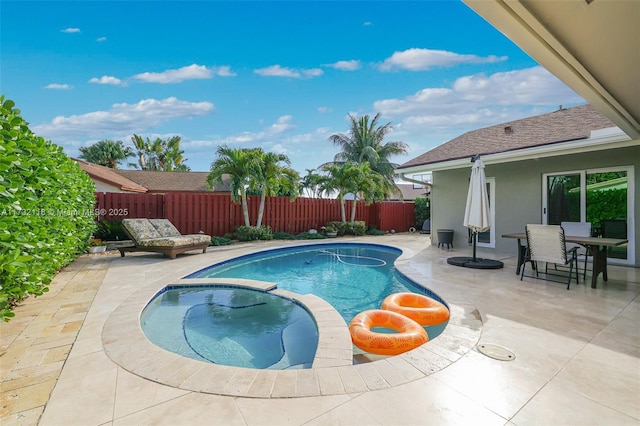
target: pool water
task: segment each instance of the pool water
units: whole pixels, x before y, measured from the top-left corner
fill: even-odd
[[[277,283],[278,288],[302,294],[310,293],[322,298],[332,305],[341,315],[347,324],[359,313],[368,309],[379,309],[383,299],[394,292],[412,292],[424,294],[446,304],[441,298],[430,291],[419,286],[399,274],[394,266],[394,262],[401,255],[401,250],[382,245],[353,243],[337,243],[335,244],[319,244],[272,250],[240,257],[216,264],[192,274],[186,278],[243,278]],[[426,329],[434,337],[444,329],[444,325]]]
[[[167,288],[154,298],[142,314],[141,322],[144,333],[153,343],[170,351],[191,358],[230,366],[265,369],[309,368],[313,362],[318,340],[317,327],[309,312],[292,301],[271,294],[249,289],[210,287],[176,287]]]
[[[317,348],[318,332],[314,320],[307,310],[292,301],[267,292],[229,287],[195,285],[186,287],[175,286],[166,288],[149,303],[142,315],[142,328],[147,337],[155,344],[180,355],[225,365],[265,369],[310,368]],[[388,295],[398,292],[412,292],[424,294],[446,304],[441,298],[428,289],[420,287],[398,273],[393,264],[402,251],[382,245],[352,243],[318,244],[277,249],[243,256],[216,264],[191,274],[185,278],[241,278],[275,283],[278,288],[301,294],[315,294],[331,304],[340,314],[347,324],[360,312],[370,309],[380,309],[381,303]],[[445,324],[425,327],[431,340],[446,328]],[[364,353],[354,346],[354,355]]]

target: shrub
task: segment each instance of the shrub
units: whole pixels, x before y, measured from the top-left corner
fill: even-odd
[[[276,240],[294,240],[295,238],[295,236],[286,232],[275,232],[272,237]]]
[[[125,232],[122,226],[122,221],[118,220],[105,220],[98,221],[97,228],[98,229],[94,232],[94,236],[103,240],[108,241],[128,240],[129,238]]]
[[[235,229],[235,234],[238,240],[241,241],[268,240],[272,240],[273,238],[270,226],[263,226],[259,227],[253,226],[240,226]]]
[[[350,235],[361,236],[365,235],[366,231],[366,225],[364,221],[355,221],[354,223],[348,222],[333,221],[328,223],[327,227],[331,226],[335,228],[339,236],[346,235]]]
[[[37,296],[47,291],[47,287],[57,270],[74,260],[79,253],[86,252],[91,235],[96,228],[94,218],[95,186],[86,173],[72,160],[63,153],[62,148],[32,133],[13,102],[2,95],[0,99],[0,130],[3,139],[0,145],[0,318],[6,322],[13,316],[12,307],[29,295]]]
[[[211,240],[211,245],[214,246],[219,246],[230,245],[234,242],[229,238],[223,237],[213,236]]]
[[[372,224],[366,232],[367,235],[378,236],[382,235],[386,235],[386,232],[382,230],[377,229],[377,227],[373,225]]]
[[[423,197],[419,197],[414,200],[414,215],[416,224],[414,225],[416,229],[422,229],[423,224],[425,220],[430,218],[430,198]]]
[[[305,240],[322,239],[326,239],[326,236],[320,233],[319,233],[302,232],[302,233],[296,235],[295,238],[297,240]]]

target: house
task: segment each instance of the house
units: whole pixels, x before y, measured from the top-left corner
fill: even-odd
[[[216,183],[213,190],[208,187],[206,180],[209,172],[178,172],[174,171],[170,172],[158,171],[134,170],[115,170],[116,173],[141,185],[148,189],[148,193],[185,192],[230,192],[230,182],[228,178],[224,178],[221,184]]]
[[[230,183],[228,178],[223,178],[223,183],[215,185],[213,190],[208,188],[206,180],[209,172],[171,172],[113,169],[79,159],[73,158],[95,183],[97,192],[159,193],[174,192],[230,192]]]
[[[611,262],[640,266],[638,243],[638,190],[640,186],[640,140],[631,138],[602,113],[589,104],[570,108],[563,108],[541,115],[503,123],[468,132],[441,145],[403,164],[396,171],[401,175],[409,176],[432,172],[431,203],[431,229],[454,229],[454,247],[464,247],[468,240],[468,230],[462,226],[473,156],[480,155],[484,163],[489,188],[492,220],[492,228],[479,236],[478,246],[506,253],[515,253],[514,241],[501,238],[502,234],[524,231],[524,226],[529,223],[554,223],[558,209],[570,204],[571,209],[564,220],[585,221],[588,215],[602,206],[587,194],[614,188],[622,193],[615,219],[625,219],[627,223],[628,244],[623,257]]]
[[[595,122],[583,129],[583,135],[569,135],[575,139],[563,139],[562,134],[538,140],[533,134],[528,145],[510,145],[503,147],[493,140],[477,141],[475,145],[485,164],[491,192],[493,224],[489,235],[482,235],[479,245],[507,252],[514,250],[513,243],[500,238],[501,234],[522,230],[525,223],[547,223],[549,183],[566,180],[580,183],[579,215],[581,220],[586,217],[585,182],[587,175],[613,171],[626,178],[626,218],[629,243],[622,263],[640,266],[640,251],[636,236],[640,233],[636,200],[640,200],[640,182],[638,176],[640,161],[640,88],[637,75],[640,69],[640,28],[637,24],[640,13],[640,1],[568,0],[564,1],[502,0],[463,0],[463,2],[511,40],[534,59],[579,94],[593,107],[611,121],[614,127],[598,127]],[[401,166],[398,172],[407,177],[433,171],[432,202],[432,228],[451,228],[459,231],[455,237],[457,243],[466,243],[467,231],[461,226],[471,165],[469,151],[457,144],[446,147],[447,143]],[[523,123],[513,122],[482,129],[503,141],[505,136],[518,135],[518,126]],[[479,137],[480,133],[471,132],[463,136],[468,140]],[[555,115],[560,118],[568,113],[560,111]]]
[[[86,172],[93,181],[96,187],[96,192],[117,192],[144,193],[148,192],[148,189],[142,185],[119,174],[117,170],[85,161],[77,158],[71,158],[78,163],[82,170]]]
[[[423,198],[429,196],[429,186],[423,185],[416,183],[397,183],[396,185],[400,190],[400,194],[396,193],[392,194],[389,199],[391,201],[412,201],[416,199],[421,197]]]

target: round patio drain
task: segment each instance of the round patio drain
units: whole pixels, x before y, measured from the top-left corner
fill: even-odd
[[[501,346],[496,345],[492,344],[478,344],[477,348],[479,352],[489,357],[497,360],[506,361],[511,361],[516,358],[515,354],[511,351]]]

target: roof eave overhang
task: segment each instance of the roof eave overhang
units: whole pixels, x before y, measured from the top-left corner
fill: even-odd
[[[558,156],[622,148],[640,145],[640,139],[632,139],[617,128],[610,128],[592,132],[591,138],[557,143],[515,150],[482,155],[482,159],[485,166],[496,164],[530,160]],[[435,163],[412,166],[395,170],[397,174],[401,176],[429,172],[466,168],[470,168],[471,156]]]
[[[132,192],[145,193],[148,191],[146,188],[138,186],[133,186],[123,185],[117,182],[107,179],[100,177],[85,170],[91,179],[102,182],[109,185],[117,187],[121,190],[126,191]]]
[[[569,86],[591,104],[603,113],[634,140],[640,138],[640,124],[630,111],[625,108],[567,48],[564,43],[548,30],[543,22],[538,19],[527,9],[522,0],[463,0],[463,2],[486,20],[493,26],[504,34],[539,63]]]

